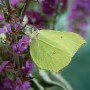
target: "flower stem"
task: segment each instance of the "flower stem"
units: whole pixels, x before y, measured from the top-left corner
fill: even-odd
[[[25,14],[25,13],[29,6],[31,1],[33,0],[26,0],[25,2],[25,6],[23,11],[22,14],[23,18]]]

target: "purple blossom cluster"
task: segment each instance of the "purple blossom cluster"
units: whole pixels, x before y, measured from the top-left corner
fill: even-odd
[[[40,2],[40,6],[41,4],[40,10],[30,9],[28,8],[30,4],[30,0],[1,0],[0,3],[2,9],[0,12],[0,35],[3,34],[4,34],[6,38],[5,39],[1,39],[0,37],[0,90],[29,90],[31,86],[31,82],[30,81],[32,78],[32,73],[34,66],[33,61],[32,63],[32,59],[30,56],[29,48],[29,44],[31,41],[30,37],[25,34],[26,26],[29,25],[30,27],[39,28],[47,28],[49,27],[49,23],[52,23],[54,15],[56,15],[58,14],[57,11],[58,8],[60,3],[62,3],[62,6],[60,6],[61,9],[59,10],[65,10],[67,2],[67,0],[41,0]],[[27,22],[24,27],[24,24],[23,26],[24,19],[25,15],[26,16],[28,21]],[[19,5],[20,3],[21,7]],[[49,18],[46,17],[48,16]]]
[[[57,8],[57,5],[59,1],[57,0],[42,0],[42,10],[44,14],[49,15],[50,15],[50,16],[54,14]]]
[[[75,32],[80,34],[81,36],[85,37],[87,30],[88,21],[88,17],[90,17],[90,8],[89,10],[90,6],[89,3],[90,5],[90,0],[73,0],[75,1],[71,4],[70,8],[70,12],[68,17],[69,23],[70,21],[69,26],[69,31]]]
[[[26,11],[26,15],[28,19],[28,24],[35,28],[40,28],[38,29],[45,28],[50,28],[48,25],[49,23],[53,21],[53,22],[55,21],[51,19],[55,19],[54,16],[58,15],[62,12],[66,10],[67,6],[67,4],[68,0],[40,0],[39,2],[41,5],[40,10],[32,9],[33,10],[28,10]],[[47,18],[48,17],[50,18]]]
[[[26,90],[30,89],[30,82],[28,81],[24,81],[24,82],[19,78],[16,79],[16,81],[13,81],[8,78],[6,78],[6,79],[0,82],[0,90]]]
[[[12,46],[13,50],[17,53],[19,54],[20,53],[24,51],[28,48],[28,45],[30,41],[29,42],[30,38],[28,36],[24,35],[23,36],[20,40],[19,40],[17,44],[13,43]]]
[[[44,25],[44,21],[43,16],[40,15],[40,13],[34,10],[27,10],[26,13],[28,20],[28,24],[34,26],[34,28],[42,28]]]
[[[4,20],[4,15],[2,14],[0,14],[0,21],[3,20]]]
[[[31,86],[30,81],[31,80],[27,80],[27,77],[30,78],[32,77],[33,63],[29,54],[29,49],[28,51],[30,41],[30,37],[26,35],[25,34],[22,29],[24,27],[23,24],[23,18],[24,18],[22,14],[19,15],[17,11],[18,10],[19,10],[18,4],[21,2],[24,4],[25,4],[25,1],[23,0],[6,0],[9,1],[10,5],[11,6],[7,5],[7,2],[3,1],[0,2],[1,5],[2,3],[2,7],[6,10],[4,12],[2,9],[0,16],[0,35],[5,33],[6,39],[4,43],[2,39],[0,39],[0,90],[26,90],[30,89]],[[2,41],[2,46],[1,44]]]

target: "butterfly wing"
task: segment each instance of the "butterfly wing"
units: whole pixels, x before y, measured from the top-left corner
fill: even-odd
[[[68,65],[71,60],[71,59],[80,46],[85,42],[79,35],[73,33],[67,32],[62,32],[49,30],[47,31],[45,30],[41,30],[37,37],[37,39],[33,40],[30,44],[30,52],[33,59],[37,66],[41,68],[42,69],[44,69],[57,72],[58,71],[60,70],[67,65]]]

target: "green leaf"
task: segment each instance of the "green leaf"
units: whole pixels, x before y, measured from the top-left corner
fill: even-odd
[[[19,8],[17,11],[17,16],[20,16],[22,13],[24,8],[25,8],[24,4],[20,3],[19,3],[18,7],[19,5],[18,9]]]
[[[9,0],[5,0],[8,10],[10,10],[11,9]]]
[[[43,85],[42,87],[36,79],[32,79],[31,81],[32,85],[31,85],[33,89],[34,87],[34,90],[44,90]]]
[[[64,76],[59,75],[58,73],[45,71],[46,70],[39,70],[40,72],[39,71],[40,75],[40,78],[44,81],[42,82],[46,82],[44,84],[47,83],[48,87],[49,85],[56,86],[61,90],[74,90],[72,88],[68,83],[63,77]],[[51,77],[52,77],[52,78],[51,79]],[[44,86],[44,85],[43,85],[43,86]]]
[[[17,72],[13,70],[8,70],[6,73],[8,77],[12,80],[14,80],[16,78],[17,74]]]
[[[37,31],[33,32],[31,36],[32,42],[30,44],[30,53],[32,57],[32,58],[38,67],[42,69],[53,71],[57,72],[57,71],[61,70],[61,69],[69,64],[72,58],[78,49],[85,43],[87,42],[82,38],[82,37],[75,33],[69,32],[64,32],[49,30],[41,30],[38,34]],[[33,34],[34,32],[34,36]]]
[[[29,6],[30,9],[33,9],[35,6],[35,2],[32,1]]]
[[[8,15],[7,13],[3,8],[4,16],[5,20],[7,21],[10,17],[9,13]]]
[[[3,6],[0,4],[0,13],[2,10]]]

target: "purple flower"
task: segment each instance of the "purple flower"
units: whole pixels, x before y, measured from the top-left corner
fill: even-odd
[[[19,79],[21,78],[17,78],[17,82],[15,90],[26,90],[30,89],[30,82],[28,81],[23,82]]]
[[[35,66],[28,61],[30,60],[27,60],[25,64],[26,65],[22,67],[22,71],[21,72],[23,77],[25,77],[32,72],[33,66]]]
[[[86,19],[89,15],[90,17],[90,8],[89,10],[90,7],[89,2],[90,4],[90,0],[75,0],[70,7],[71,8],[70,11],[71,11],[70,15],[71,17],[73,13],[73,16],[75,13],[75,17],[74,18],[76,19],[81,18],[84,19],[85,18]],[[84,18],[83,18],[83,17],[84,17]]]
[[[6,33],[10,34],[11,33],[11,29],[10,24],[6,23],[5,26],[5,30],[4,28],[0,28],[0,35],[2,33]]]
[[[58,4],[58,0],[42,0],[42,9],[43,13],[50,16],[54,14],[57,4]]]
[[[19,0],[10,0],[10,4],[16,8],[17,8],[17,6],[19,2]]]
[[[4,80],[3,84],[4,88],[3,86],[4,90],[14,90],[14,85],[15,85],[13,81],[12,82],[9,78],[5,80]]]
[[[4,15],[2,14],[0,14],[0,20],[4,20]]]
[[[20,53],[26,50],[28,47],[30,40],[30,38],[26,35],[24,35],[18,42],[17,44],[13,43],[12,46],[14,50],[16,53]]]
[[[85,37],[87,32],[86,29],[87,31],[87,26],[86,28],[83,26],[78,27],[77,25],[77,27],[73,25],[71,25],[70,24],[69,29],[68,31],[77,33],[81,35],[83,37]]]
[[[4,90],[3,86],[0,86],[0,90]]]
[[[90,0],[74,0],[74,1],[70,7],[70,12],[68,17],[69,23],[69,31],[77,32],[78,33],[82,36],[85,37],[87,31],[88,21],[88,17],[90,17],[90,8],[89,10],[90,7],[89,2],[90,4]]]
[[[0,28],[0,35],[2,33],[6,33],[8,31],[4,30],[6,29]]]
[[[1,65],[0,66],[0,73],[6,69],[6,67],[9,63],[9,61],[3,61]]]
[[[13,8],[17,8],[19,2],[25,2],[25,0],[9,0],[11,5],[15,7]]]
[[[13,30],[18,30],[18,31],[23,27],[22,23],[23,21],[23,17],[21,16],[18,18],[13,18],[15,19],[11,21],[11,26],[15,29]]]
[[[9,35],[12,31],[11,32],[11,28],[10,24],[6,23],[5,26],[7,30],[7,32]]]
[[[29,24],[37,28],[39,28],[43,27],[44,23],[43,21],[43,17],[39,14],[39,12],[31,10],[27,10],[26,14],[28,19],[28,24]]]
[[[11,26],[13,26],[15,30],[20,30],[22,28],[22,24],[18,21],[19,22],[12,22]]]

